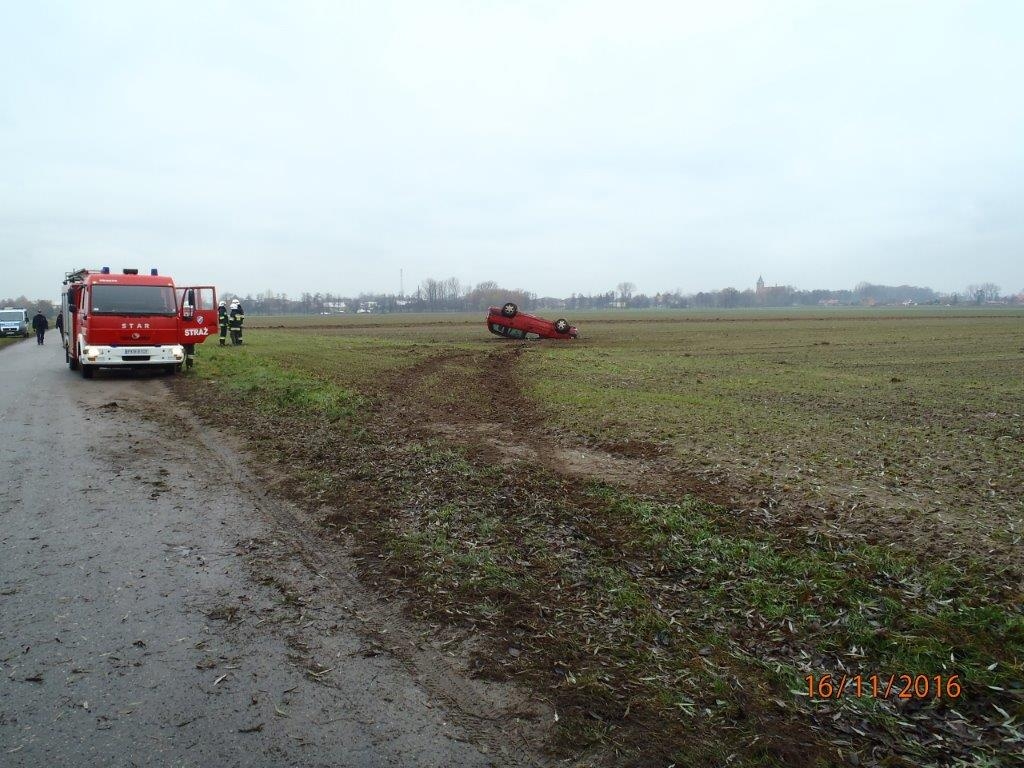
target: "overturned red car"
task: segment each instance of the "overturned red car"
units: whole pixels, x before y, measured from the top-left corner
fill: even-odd
[[[578,339],[578,330],[564,319],[558,319],[553,322],[524,312],[520,312],[516,304],[508,301],[500,308],[490,306],[487,321],[488,330],[497,335],[514,339],[534,339],[538,338],[561,339]]]

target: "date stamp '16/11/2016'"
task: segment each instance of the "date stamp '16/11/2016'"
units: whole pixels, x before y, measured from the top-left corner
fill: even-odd
[[[958,675],[893,674],[881,674],[861,675],[807,675],[804,679],[807,686],[806,691],[811,699],[828,700],[837,700],[845,697],[887,699],[891,697],[898,700],[938,698],[957,699],[962,695],[962,685]]]

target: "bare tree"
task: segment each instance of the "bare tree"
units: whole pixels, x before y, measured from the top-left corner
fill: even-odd
[[[506,300],[505,296],[508,292],[503,289],[494,281],[480,282],[476,287],[465,294],[464,301],[464,308],[472,310],[484,310],[488,307],[500,305]]]
[[[451,277],[443,281],[442,285],[443,303],[448,310],[454,308],[463,293],[460,282],[456,277]]]
[[[969,285],[966,289],[967,296],[978,304],[988,301],[996,301],[999,297],[1000,289],[998,285],[987,281],[986,283]]]
[[[421,283],[419,290],[422,294],[423,301],[426,303],[428,310],[436,310],[440,298],[441,286],[439,282],[432,278],[428,278]]]
[[[624,303],[628,303],[632,297],[633,293],[636,288],[635,284],[631,282],[620,282],[617,286],[621,301]]]

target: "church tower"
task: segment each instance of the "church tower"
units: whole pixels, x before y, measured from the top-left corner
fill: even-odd
[[[763,276],[759,276],[756,285],[756,293],[759,294],[763,293],[765,289],[765,284],[763,278]]]

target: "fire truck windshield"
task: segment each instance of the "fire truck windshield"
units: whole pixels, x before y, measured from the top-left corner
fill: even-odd
[[[126,285],[93,285],[92,290],[92,312],[98,314],[166,315],[171,316],[176,315],[176,305],[172,286]]]

